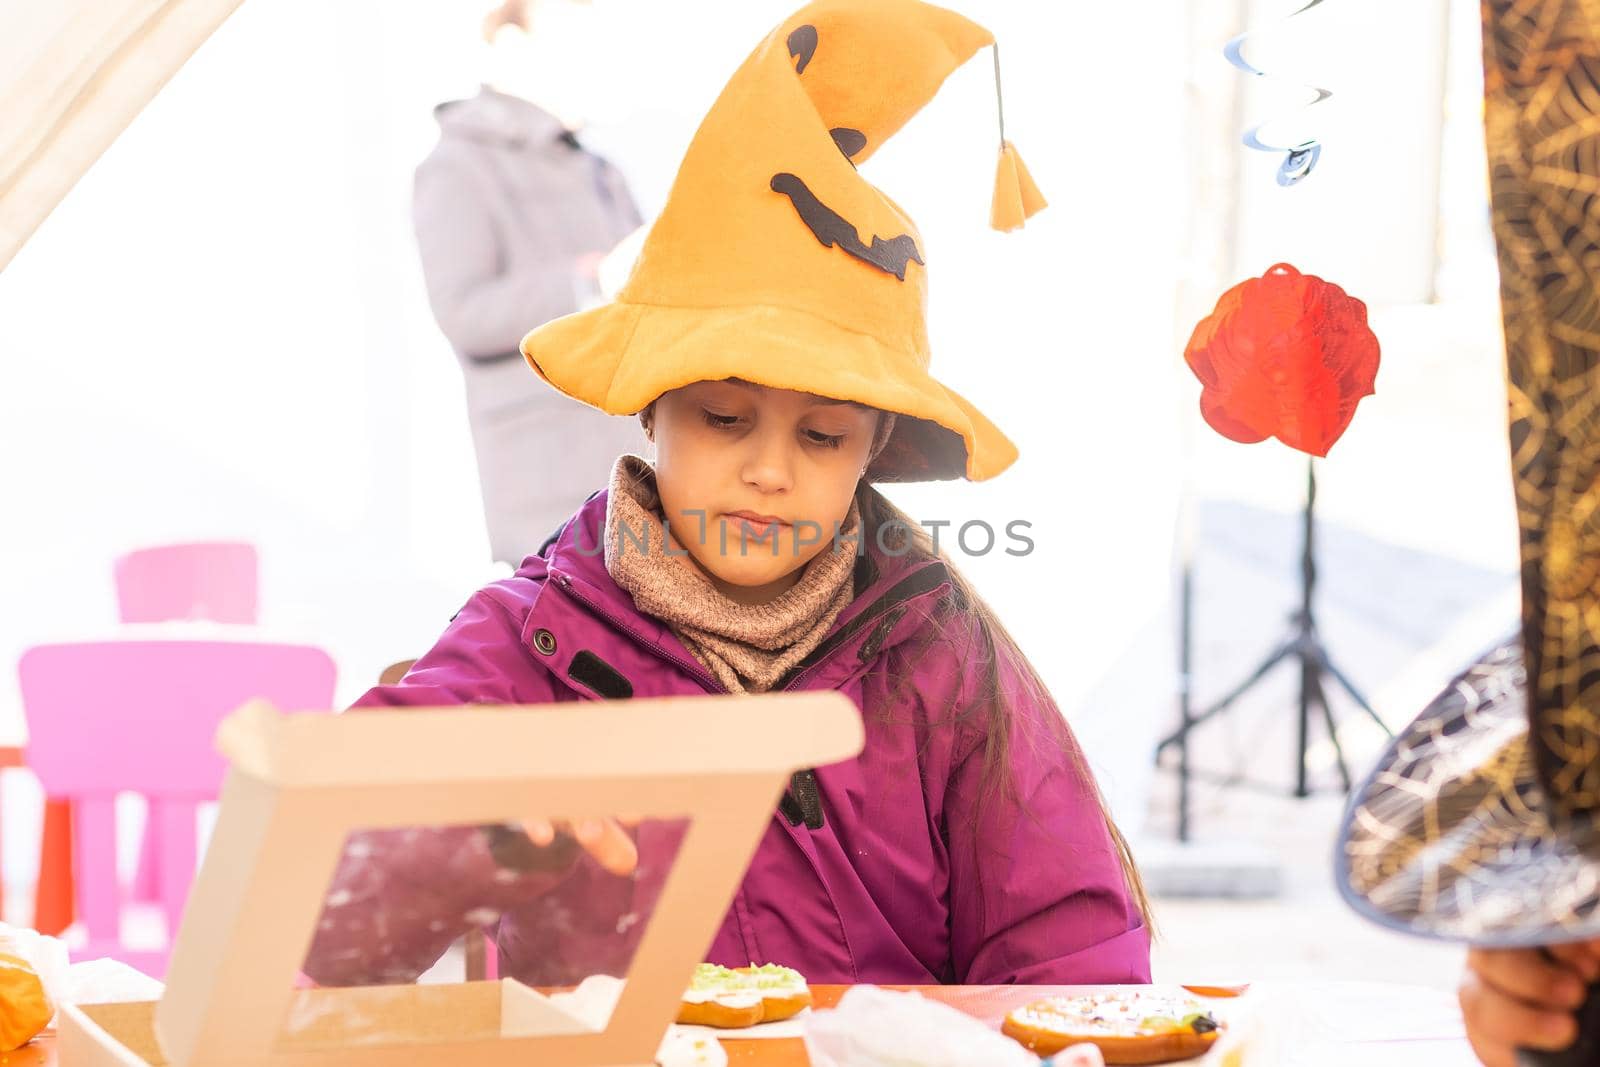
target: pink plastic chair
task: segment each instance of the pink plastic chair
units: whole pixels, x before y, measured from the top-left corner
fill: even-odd
[[[216,727],[225,716],[250,699],[265,698],[284,710],[328,710],[333,700],[335,665],[323,650],[308,646],[238,642],[132,641],[37,646],[23,653],[18,667],[29,737],[26,758],[50,797],[72,801],[77,912],[87,928],[89,942],[79,958],[114,957],[157,977],[165,975],[167,957],[196,868],[196,815],[199,804],[217,798],[226,765],[212,744]],[[156,834],[161,905],[167,922],[168,946],[156,951],[129,950],[120,940],[123,894],[116,873],[115,798],[127,790],[146,797]]]
[[[115,560],[114,571],[120,621],[127,623],[151,623],[191,620],[238,624],[256,624],[258,609],[258,556],[254,545],[240,542],[200,542],[149,547],[131,552]],[[147,824],[133,888],[134,900],[154,903],[160,899],[159,876],[154,858],[158,850],[158,828],[154,819]]]
[[[216,542],[159,546],[131,552],[115,561],[114,569],[120,619],[128,624],[182,620],[206,620],[226,623],[253,624],[257,621],[258,563],[256,548],[248,543]]]

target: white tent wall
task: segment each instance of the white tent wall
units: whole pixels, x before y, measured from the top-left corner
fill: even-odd
[[[39,223],[177,69],[229,14],[240,0],[108,0],[96,3],[30,3],[18,1],[0,7],[0,110],[7,120],[0,128],[0,268],[7,263]]]
[[[1378,0],[1339,0],[1284,20],[1286,14],[1304,5],[1277,0],[1256,0],[1248,5],[1254,28],[1246,44],[1249,59],[1276,76],[1244,79],[1243,122],[1268,124],[1261,136],[1271,143],[1294,143],[1313,136],[1326,146],[1314,178],[1284,191],[1273,180],[1280,157],[1248,151],[1240,171],[1238,229],[1233,249],[1237,274],[1261,274],[1275,262],[1288,259],[1302,270],[1336,280],[1371,304],[1415,304],[1433,301],[1438,257],[1440,142],[1445,107],[1446,39],[1451,20],[1475,32],[1479,19],[1474,10],[1451,13],[1449,0],[1400,5]],[[1335,94],[1329,100],[1307,109],[1308,85],[1327,87]],[[1481,70],[1479,57],[1471,49],[1460,57],[1468,71]]]

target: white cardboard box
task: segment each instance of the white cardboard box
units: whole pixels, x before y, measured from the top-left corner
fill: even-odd
[[[159,1002],[70,1007],[61,1014],[59,1036],[62,1067],[391,1067],[420,1061],[504,1067],[533,1063],[581,1067],[645,1067],[651,1063],[701,955],[713,937],[791,772],[853,758],[865,736],[856,706],[839,693],[726,696],[515,708],[455,708],[284,715],[261,703],[248,705],[224,722],[217,741],[231,762],[216,827],[175,943],[165,995]],[[531,811],[688,819],[690,825],[607,1027],[595,1032],[518,982],[300,990],[293,988],[345,841],[353,829],[515,822]]]

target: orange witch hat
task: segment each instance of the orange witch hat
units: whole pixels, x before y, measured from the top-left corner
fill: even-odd
[[[654,223],[628,281],[614,302],[545,324],[525,337],[521,349],[535,371],[559,391],[611,414],[637,413],[665,392],[699,381],[734,378],[861,403],[900,415],[890,440],[867,473],[875,482],[993,477],[1016,460],[1016,448],[982,412],[929,375],[924,246],[911,219],[857,169],[936,93],[950,73],[994,40],[989,31],[957,13],[916,0],[818,0],[795,13],[761,43],[733,76],[690,144],[662,214]],[[1013,226],[1044,205],[1031,179],[1002,135],[1001,179],[992,210],[995,224]]]

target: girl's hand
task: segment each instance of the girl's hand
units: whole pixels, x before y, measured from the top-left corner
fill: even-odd
[[[1516,1048],[1558,1051],[1572,1045],[1579,1033],[1574,1011],[1584,1003],[1588,984],[1600,979],[1600,939],[1592,941],[1529,949],[1473,949],[1468,952],[1465,971],[1458,993],[1469,1042],[1485,1067],[1516,1067]]]
[[[581,819],[571,822],[533,818],[522,821],[523,831],[535,846],[545,848],[555,842],[558,833],[566,833],[606,871],[619,876],[631,875],[638,863],[637,848],[627,828],[637,825],[638,819],[620,818],[599,818]]]

